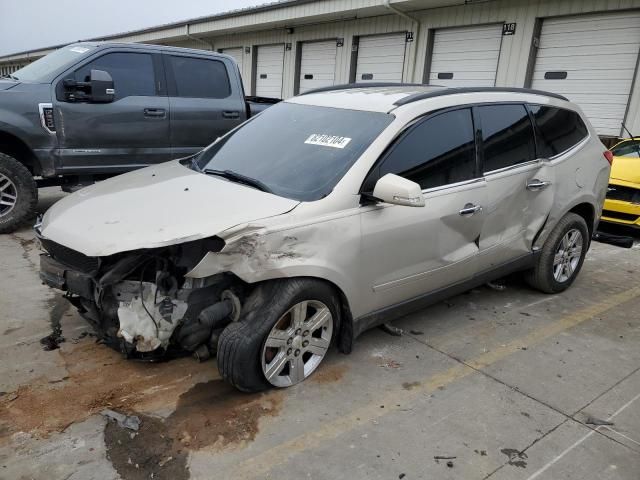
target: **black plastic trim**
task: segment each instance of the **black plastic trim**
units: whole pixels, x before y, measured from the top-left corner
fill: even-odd
[[[415,87],[431,87],[435,85],[428,85],[416,83],[404,83],[382,82],[369,82],[367,83],[353,83],[321,87],[304,92],[300,96],[309,94],[352,89],[361,88],[369,88],[392,87],[404,87],[408,86]]]
[[[386,307],[365,315],[354,320],[353,334],[355,339],[365,331],[376,326],[389,322],[420,310],[441,301],[512,273],[532,268],[541,252],[537,251],[522,256],[491,269],[487,270],[461,282],[435,290],[394,305]]]
[[[400,106],[415,102],[416,101],[442,96],[467,93],[498,92],[521,93],[540,95],[559,99],[569,101],[566,97],[555,93],[532,89],[509,87],[464,87],[456,88],[452,87],[450,88],[445,88],[431,92],[419,93],[402,98],[393,103],[396,106]]]

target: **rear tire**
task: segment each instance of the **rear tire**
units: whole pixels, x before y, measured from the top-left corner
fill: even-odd
[[[590,242],[588,227],[583,217],[573,213],[568,213],[560,220],[547,239],[539,256],[535,267],[525,275],[525,279],[529,285],[545,293],[559,293],[570,287],[580,271]]]
[[[284,387],[298,383],[313,373],[323,359],[336,333],[339,322],[339,302],[331,286],[317,279],[300,278],[269,281],[257,286],[243,306],[241,318],[227,326],[220,336],[217,356],[218,368],[222,378],[241,391],[256,392],[277,386]],[[306,313],[308,303],[309,321],[317,312],[323,312],[326,319],[324,326],[308,332],[303,321],[301,329],[295,326],[293,308],[302,304]],[[306,353],[319,343],[326,349],[321,354]],[[273,341],[282,342],[282,346],[271,346]],[[266,372],[273,373],[269,382]]]
[[[8,155],[0,153],[0,233],[10,233],[14,231],[35,214],[38,198],[38,191],[36,183],[28,169],[14,158]]]

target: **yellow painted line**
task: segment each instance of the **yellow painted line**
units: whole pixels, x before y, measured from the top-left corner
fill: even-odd
[[[333,439],[362,425],[366,425],[388,413],[405,408],[409,401],[421,395],[433,393],[439,387],[448,385],[475,372],[473,368],[459,364],[445,371],[423,380],[419,385],[409,391],[399,388],[387,391],[385,395],[361,407],[318,428],[270,448],[251,458],[233,467],[233,478],[262,478],[274,467],[285,463],[301,452],[320,446],[327,441]],[[539,343],[626,302],[640,296],[640,287],[635,287],[609,297],[602,301],[568,315],[553,323],[543,326],[537,330],[466,362],[474,368],[485,368],[521,350],[522,346],[531,346]],[[398,397],[403,399],[403,407],[396,406]],[[385,409],[380,408],[381,403],[385,405]]]

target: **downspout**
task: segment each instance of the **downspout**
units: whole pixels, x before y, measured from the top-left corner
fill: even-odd
[[[417,59],[417,54],[418,50],[417,43],[419,38],[420,30],[420,20],[404,12],[399,10],[391,5],[391,0],[384,0],[383,5],[389,10],[401,17],[415,23],[414,34],[414,41],[415,43],[413,55],[413,60],[411,64],[410,75],[410,83],[415,82],[414,77]]]
[[[188,23],[185,25],[186,29],[186,35],[188,38],[201,43],[202,44],[206,45],[209,49],[209,50],[214,51],[214,47],[213,44],[194,36],[190,34],[190,24]]]

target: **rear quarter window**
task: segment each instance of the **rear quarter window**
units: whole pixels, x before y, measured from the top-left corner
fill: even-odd
[[[528,105],[533,116],[536,127],[536,144],[538,157],[547,158],[555,156],[562,153],[575,146],[588,136],[588,130],[586,126],[578,113],[573,111],[561,108],[537,105]]]

